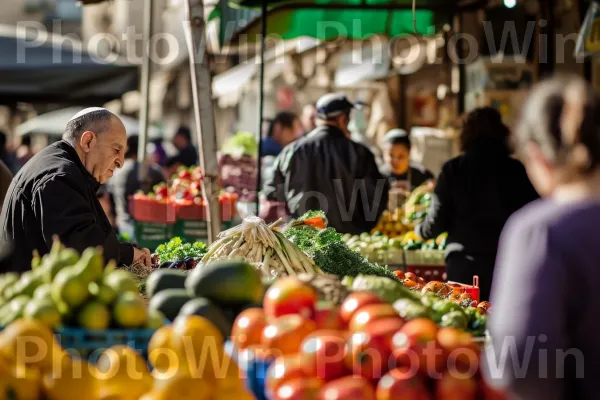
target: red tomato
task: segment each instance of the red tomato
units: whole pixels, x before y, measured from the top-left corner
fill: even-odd
[[[389,369],[391,357],[391,350],[388,344],[380,337],[374,337],[365,332],[362,332],[353,334],[347,344],[346,355],[346,366],[352,369],[354,375],[358,375],[372,382],[381,378]]]
[[[490,303],[486,301],[482,301],[484,302],[480,302],[477,306],[478,309],[485,314],[489,312],[491,309],[491,303]]]
[[[437,400],[475,400],[477,393],[477,384],[473,378],[462,377],[455,374],[445,373],[442,378],[436,381],[435,394]]]
[[[263,309],[259,308],[252,308],[244,310],[240,313],[233,324],[231,337],[232,341],[238,350],[246,349],[248,346],[260,344],[264,329],[267,325],[267,320]]]
[[[327,383],[320,391],[317,400],[375,400],[375,395],[374,390],[370,383],[363,378],[356,376],[348,376]]]
[[[323,329],[341,330],[345,329],[345,324],[341,317],[340,312],[340,307],[333,306],[325,308],[317,308],[313,319],[315,322],[318,330]]]
[[[309,355],[315,359],[316,376],[326,381],[328,381],[339,378],[346,373],[345,356],[346,339],[343,332],[331,330],[320,330],[314,332],[305,338],[301,346],[301,353]]]
[[[165,198],[169,196],[169,191],[167,186],[165,185],[158,185],[154,188],[154,192],[156,196],[161,198]]]
[[[291,380],[280,386],[273,397],[273,400],[316,400],[319,392],[323,385],[323,382],[317,378],[308,378],[306,379],[297,379]]]
[[[192,178],[192,175],[190,171],[186,169],[183,169],[177,173],[179,178],[184,180],[188,180]]]
[[[276,355],[278,350],[283,355],[298,353],[302,342],[306,336],[314,331],[316,327],[314,322],[299,315],[295,314],[291,314],[282,316],[276,319],[264,328],[262,338],[262,344],[273,350]]]
[[[383,302],[378,296],[371,292],[354,292],[347,297],[342,304],[340,313],[343,320],[347,325],[352,318],[355,312],[361,308],[367,305],[374,304],[383,304]]]
[[[302,354],[295,354],[279,357],[277,357],[268,368],[265,379],[265,388],[269,393],[274,394],[283,384],[296,379],[315,378],[314,360],[310,355]]]
[[[448,359],[449,368],[458,367],[462,370],[470,370],[474,372],[478,370],[479,362],[479,350],[473,341],[473,337],[469,333],[453,328],[441,328],[437,334],[437,341],[446,353],[450,355]]]
[[[390,317],[397,317],[398,313],[393,306],[387,303],[383,303],[381,304],[372,304],[361,307],[357,312],[355,312],[350,322],[349,327],[350,331],[355,332],[362,331],[367,326],[375,320]]]
[[[465,293],[466,289],[463,285],[451,283],[448,283],[447,285],[451,290],[451,294],[453,295]]]
[[[403,271],[401,270],[396,270],[395,272],[394,270],[394,275],[401,281],[405,279],[405,275]]]
[[[437,328],[434,322],[427,319],[422,318],[409,321],[392,337],[392,354],[397,367],[407,367],[414,371],[419,371],[425,375],[435,378],[443,369],[446,359],[446,355],[443,349],[436,340]]]
[[[438,329],[436,325],[432,320],[425,318],[419,318],[411,320],[405,323],[401,330],[402,333],[406,334],[409,338],[422,343],[425,342],[431,341],[436,339]]]
[[[391,341],[394,334],[400,330],[404,324],[403,318],[397,317],[388,317],[377,319],[366,326],[364,331],[374,337],[380,338],[391,345]]]
[[[393,369],[379,381],[376,392],[376,400],[426,400],[430,399],[430,396],[426,386],[420,378],[414,373],[406,369]]]
[[[301,315],[305,318],[311,318],[314,313],[316,303],[318,299],[318,294],[311,286],[293,277],[286,277],[278,280],[268,289],[264,297],[263,306],[265,312],[268,317],[277,317],[288,314],[297,314]]]
[[[405,273],[405,279],[406,279],[410,280],[414,282],[418,282],[418,278],[417,275],[412,272],[409,272]]]

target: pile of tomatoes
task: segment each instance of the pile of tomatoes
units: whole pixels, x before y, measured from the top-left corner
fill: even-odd
[[[277,280],[266,292],[262,308],[253,308],[243,311],[234,322],[231,339],[238,351],[245,351],[272,361],[267,373],[265,385],[266,398],[273,400],[351,400],[450,399],[504,399],[502,395],[491,390],[480,377],[479,365],[480,349],[469,333],[451,328],[438,328],[432,320],[423,318],[404,321],[392,306],[370,292],[352,292],[339,307],[321,307],[317,302],[318,295],[312,287],[293,277]]]
[[[193,166],[189,168],[181,167],[173,177],[169,185],[165,182],[155,185],[151,193],[145,194],[140,191],[133,196],[132,214],[137,221],[154,220],[158,216],[165,214],[182,219],[206,219],[205,201],[202,195],[202,187],[203,174],[200,167]],[[223,220],[229,220],[235,214],[238,195],[234,193],[224,191],[219,194],[219,200]]]
[[[400,270],[393,272],[404,286],[412,290],[419,291],[424,294],[428,292],[436,295],[441,298],[446,298],[465,307],[475,307],[483,314],[489,314],[491,310],[491,304],[487,301],[479,302],[473,298],[464,285],[453,283],[447,283],[439,281],[433,281],[427,282],[422,278],[411,272],[404,272]]]

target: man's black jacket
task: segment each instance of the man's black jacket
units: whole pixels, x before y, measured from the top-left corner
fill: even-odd
[[[81,252],[87,247],[102,246],[105,260],[113,259],[122,264],[131,264],[133,259],[133,246],[119,242],[97,198],[98,182],[87,172],[73,147],[65,141],[59,141],[45,148],[31,159],[17,174],[9,188],[0,217],[1,239],[11,241],[14,247],[11,270],[16,271],[24,271],[31,268],[32,251],[37,249],[41,255],[48,253],[52,244],[53,236],[57,235],[65,245]]]
[[[323,126],[317,128],[308,135],[289,145],[281,152],[275,161],[273,175],[265,184],[264,193],[269,201],[284,201],[291,216],[297,217],[309,210],[324,210],[330,225],[340,232],[355,234],[368,231],[374,227],[381,213],[387,205],[388,187],[387,181],[379,172],[374,156],[368,148],[347,138],[340,129],[330,126]]]

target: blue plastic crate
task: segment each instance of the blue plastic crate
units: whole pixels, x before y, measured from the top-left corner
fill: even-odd
[[[257,400],[268,400],[268,395],[265,389],[265,382],[268,369],[274,359],[263,359],[254,356],[251,352],[247,351],[238,352],[234,345],[229,340],[225,344],[225,351],[244,373],[246,387],[253,393]]]
[[[106,349],[116,345],[126,345],[134,349],[147,360],[147,351],[149,342],[155,330],[146,329],[130,330],[119,329],[94,331],[78,328],[67,328],[56,331],[56,337],[62,347],[73,355],[78,356],[92,363],[96,363],[101,353]]]

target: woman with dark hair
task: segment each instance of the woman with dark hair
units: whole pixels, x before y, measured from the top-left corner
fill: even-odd
[[[286,111],[284,111],[277,114],[270,122],[267,134],[267,137],[262,140],[261,156],[277,156],[283,148],[303,135],[303,128],[299,118],[295,113]]]
[[[383,138],[384,145],[383,152],[385,167],[382,173],[386,176],[390,178],[392,185],[404,185],[406,190],[411,191],[429,180],[434,179],[433,173],[421,166],[410,163],[410,151],[412,146],[409,134],[405,131],[401,129],[392,129]]]
[[[488,369],[495,385],[508,391],[511,398],[528,399],[598,399],[597,377],[600,373],[600,347],[597,342],[597,333],[600,329],[597,313],[600,308],[600,249],[597,232],[600,225],[600,101],[591,86],[579,77],[551,79],[535,87],[525,106],[517,137],[529,175],[536,188],[546,198],[533,203],[511,217],[502,235],[492,296],[493,310],[490,327],[493,343],[487,350]],[[513,354],[528,359],[525,369],[520,367]],[[508,340],[511,357],[499,356],[505,349]]]
[[[502,122],[500,114],[493,108],[481,108],[473,111],[466,117],[460,137],[462,154],[444,164],[435,186],[431,207],[425,220],[421,225],[417,226],[416,233],[424,239],[434,238],[444,232],[448,232],[448,243],[446,256],[447,280],[463,283],[471,283],[475,274],[479,276],[481,300],[488,300],[490,292],[494,266],[500,233],[511,214],[538,197],[527,176],[525,169],[521,163],[510,156],[509,137],[509,130]]]

